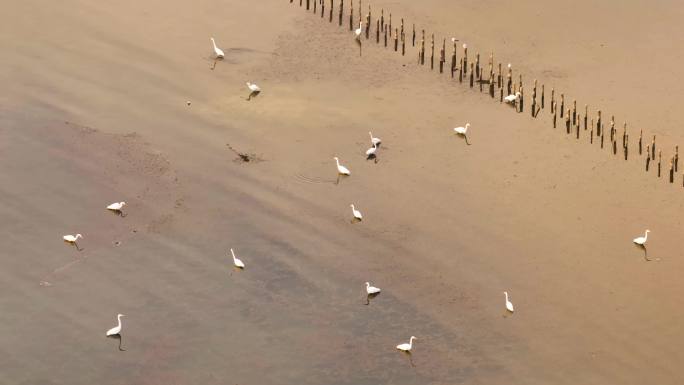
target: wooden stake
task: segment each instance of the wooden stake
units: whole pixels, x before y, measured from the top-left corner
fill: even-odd
[[[401,22],[401,30],[400,34],[402,49],[402,56],[405,56],[405,37],[404,24],[404,20],[402,17]]]
[[[420,60],[420,64],[423,65],[424,65],[425,57],[425,31],[423,28],[422,32],[421,43]]]
[[[675,172],[679,171],[678,170],[678,146],[679,145],[675,146],[674,167]]]
[[[570,110],[568,107],[567,112],[566,116],[565,114],[566,124],[566,133],[569,134],[570,134],[570,126],[571,122],[570,115]],[[561,111],[563,111],[562,109]],[[562,117],[562,114],[561,115]]]
[[[334,0],[330,0],[329,18],[329,22],[332,23],[333,19],[334,4]]]
[[[544,109],[545,105],[545,94],[544,90],[545,88],[544,84],[542,84],[541,89],[541,109]]]
[[[499,88],[500,94],[500,103],[503,103],[503,99],[504,95],[503,88]]]
[[[343,16],[344,0],[340,0],[340,4],[339,11],[338,20],[339,26],[342,26]]]
[[[431,65],[431,70],[434,69],[434,32],[431,36],[431,61],[430,59]]]
[[[350,7],[349,24],[349,30],[352,31],[353,31],[353,1],[350,1]]]
[[[669,182],[672,183],[674,182],[674,158],[671,158],[670,162],[669,177]]]
[[[412,27],[412,46],[416,47],[415,46],[416,32],[415,28],[415,24],[413,24]]]
[[[594,134],[593,125],[592,123],[592,127],[590,131],[590,144],[593,144],[593,138]]]
[[[371,7],[369,4],[369,9],[368,13],[366,17],[366,28],[365,33],[366,39],[369,39],[370,32],[371,18]]]
[[[584,123],[584,130],[587,130],[588,116],[588,106],[589,105],[585,104],[585,108]]]
[[[398,50],[398,28],[395,28],[394,41],[394,49],[396,53]]]
[[[597,131],[597,135],[603,135],[601,128],[602,127],[601,122],[601,110],[598,110],[597,113],[597,127],[596,125]]]
[[[459,69],[459,83],[462,83],[463,77],[463,71]],[[464,66],[463,61],[463,57],[461,60],[460,67],[463,68]]]
[[[456,68],[457,60],[457,43],[456,39],[452,40],[453,45],[453,49],[451,61],[451,76],[453,79]]]
[[[380,24],[382,27],[381,27],[383,30],[383,32],[385,27],[384,18],[384,9],[385,8],[381,9],[381,13]]]
[[[660,179],[661,175],[661,150],[659,150],[658,153],[658,176]]]
[[[384,31],[384,47],[387,47],[388,37],[388,30],[389,30],[386,24],[385,25],[383,29]]]
[[[651,158],[649,154],[646,158],[646,166],[645,168],[647,173],[649,171],[649,167]]]
[[[473,88],[474,82],[474,64],[472,63],[470,63],[470,88]]]
[[[381,27],[380,20],[376,20],[376,43],[379,44],[380,36],[380,31]]]
[[[638,145],[639,151],[639,155],[642,155],[642,146],[643,134],[643,130],[640,130],[639,140]]]
[[[440,54],[439,70],[440,74],[443,73],[443,66],[445,62],[445,43],[446,39],[444,37],[443,41],[443,45],[441,49]]]
[[[463,58],[463,66],[462,66],[464,74],[465,76],[467,73],[468,63],[467,46],[464,42],[463,47],[464,51]]]
[[[656,149],[655,142],[656,137],[654,134],[651,146],[651,156],[652,160],[655,160],[655,147]]]
[[[573,100],[573,105],[572,120],[572,124],[575,125],[577,121],[576,119],[577,117],[577,111],[576,113],[577,108],[576,104],[576,100]]]
[[[557,126],[557,116],[555,103],[554,101],[552,105],[553,115],[553,128],[556,128]]]
[[[562,94],[560,95],[561,105],[560,116],[562,119],[564,115],[563,115],[565,110],[564,105],[564,94]]]
[[[625,160],[629,159],[628,158],[628,147],[629,149],[628,143],[629,137],[627,134],[625,138],[625,143],[624,148],[623,146]]]
[[[498,67],[497,84],[498,88],[502,88],[502,64],[500,63],[499,62]]]

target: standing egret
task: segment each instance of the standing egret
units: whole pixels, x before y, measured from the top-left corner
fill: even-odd
[[[516,92],[514,96],[513,94],[506,96],[503,101],[509,104],[513,104],[517,102],[521,96],[521,94],[520,92]]]
[[[362,216],[361,212],[359,210],[355,209],[354,204],[350,204],[350,208],[351,207],[354,219],[361,221],[363,217]]]
[[[645,246],[645,245],[647,241],[648,233],[651,231],[647,229],[646,231],[645,229],[645,235],[642,237],[638,237],[633,240],[634,243],[641,246]]]
[[[470,125],[469,123],[466,123],[465,127],[458,127],[454,128],[454,131],[456,134],[465,136]]]
[[[514,308],[512,303],[511,302],[508,297],[508,293],[506,291],[504,292],[505,296],[505,305],[507,310],[512,313],[514,312]]]
[[[368,295],[372,295],[377,294],[381,292],[381,289],[373,286],[371,286],[369,282],[365,282],[366,286],[366,291]]]
[[[254,93],[261,92],[261,90],[259,86],[255,84],[250,82],[246,82],[246,84],[250,90],[250,91]]]
[[[78,245],[77,241],[78,239],[84,237],[80,234],[76,234],[75,236],[73,235],[64,235],[63,238],[64,241],[70,244],[73,244],[79,251],[81,250]]]
[[[339,159],[336,157],[332,158],[336,161],[338,173],[338,174],[345,175],[350,175],[350,171],[339,163]]]
[[[245,267],[244,263],[239,259],[236,257],[234,252],[232,248],[230,250],[231,252],[235,268],[236,267],[242,269],[246,268]]]
[[[124,314],[118,314],[117,317],[118,321],[118,325],[117,326],[110,329],[106,332],[106,336],[110,336],[119,335],[122,329],[122,325],[121,318],[125,316]]]
[[[359,28],[354,31],[356,40],[358,40],[360,43],[360,39],[362,31],[362,23],[360,20],[359,24]]]
[[[402,351],[410,353],[410,352],[412,348],[412,343],[415,338],[416,340],[416,337],[411,335],[409,343],[404,343],[396,346],[397,349]]]
[[[121,201],[123,202],[116,202],[109,205],[106,208],[111,211],[115,212],[123,216],[123,212],[122,210],[126,203],[126,202]]]
[[[84,237],[80,234],[76,234],[76,236],[72,235],[64,235],[63,238],[66,242],[74,244],[76,243],[78,239]]]
[[[367,150],[366,153],[368,159],[375,157],[376,155],[377,147],[378,149],[377,144],[374,143],[372,147]]]
[[[221,49],[217,47],[215,41],[213,37],[211,37],[211,40],[216,58],[219,59],[223,59],[225,55],[224,56],[224,52]]]
[[[371,144],[377,146],[381,144],[381,139],[376,137],[373,137],[372,133],[369,131],[370,138],[371,140]]]

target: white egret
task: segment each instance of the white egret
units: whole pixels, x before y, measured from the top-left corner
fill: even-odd
[[[454,131],[456,134],[465,136],[470,125],[469,123],[466,123],[465,127],[458,127],[454,128]]]
[[[511,104],[513,104],[518,101],[521,96],[521,94],[520,92],[516,92],[513,96],[513,94],[509,95],[504,98],[504,102]]]
[[[76,244],[76,243],[78,239],[84,237],[80,234],[76,234],[75,236],[73,235],[64,235],[63,237],[64,241],[65,241],[72,244]]]
[[[397,349],[406,352],[410,352],[412,348],[412,343],[415,338],[416,340],[416,337],[411,335],[409,343],[404,343],[396,346]]]
[[[339,159],[336,157],[334,157],[334,160],[336,160],[337,168],[339,174],[344,175],[350,175],[350,171],[339,163]]]
[[[381,143],[381,139],[376,137],[373,137],[372,133],[369,130],[369,134],[371,139],[371,144],[376,145],[380,145]]]
[[[221,59],[225,58],[224,57],[224,53],[221,49],[217,47],[215,41],[213,37],[211,37],[211,40],[216,58]]]
[[[366,154],[368,158],[374,157],[376,155],[377,147],[378,149],[377,144],[374,143],[373,146],[366,151]]]
[[[514,312],[514,308],[512,302],[509,300],[507,292],[504,292],[505,296],[505,305],[507,310],[512,313]]]
[[[253,83],[247,82],[246,83],[251,92],[261,92],[261,90],[259,86]]]
[[[232,248],[230,250],[231,252],[234,264],[234,266],[240,268],[240,269],[244,269],[245,267],[244,263],[239,259],[236,257],[234,252]]]
[[[359,24],[359,28],[354,31],[355,33],[355,38],[360,41],[361,34],[362,32],[362,23],[360,20]]]
[[[118,314],[117,317],[118,321],[118,325],[117,326],[110,329],[106,332],[106,336],[112,336],[120,334],[122,327],[121,317],[122,317],[126,316],[123,314]]]
[[[358,220],[361,221],[363,217],[362,216],[361,212],[355,208],[354,204],[350,204],[351,210],[352,208],[353,217]]]
[[[381,292],[381,289],[373,286],[371,286],[369,282],[366,282],[366,291],[368,295],[370,295],[377,294]]]
[[[120,202],[116,202],[111,204],[106,207],[108,210],[120,212],[126,204],[126,202],[122,202],[124,201]]]
[[[648,233],[651,231],[647,229],[646,231],[645,229],[645,235],[642,237],[638,237],[633,240],[634,243],[642,246],[646,246],[645,245],[647,241]]]

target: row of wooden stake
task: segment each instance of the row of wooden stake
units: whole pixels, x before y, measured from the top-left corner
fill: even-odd
[[[498,95],[499,102],[504,103],[504,94],[516,96],[515,108],[518,113],[524,112],[525,98],[522,75],[518,75],[518,83],[514,82],[512,66],[508,64],[504,88],[504,80],[502,72],[502,64],[498,62],[496,74],[493,51],[489,56],[486,76],[480,61],[480,54],[476,53],[474,62],[468,62],[468,46],[462,43],[462,56],[458,60],[458,40],[452,39],[453,47],[450,63],[451,79],[457,76],[460,84],[466,78],[471,89],[477,84],[481,93],[487,86],[489,95],[494,98]],[[584,131],[589,131],[589,143],[594,144],[594,136],[600,144],[600,148],[604,148],[606,130],[602,118],[601,110],[597,111],[596,119],[589,119],[589,107],[585,103],[583,116],[578,112],[576,99],[572,101],[572,108],[566,105],[565,95],[561,93],[557,102],[555,98],[555,91],[552,87],[549,104],[553,127],[557,127],[559,117],[565,120],[566,134],[575,134],[576,139],[580,138],[581,125]],[[384,46],[388,47],[388,40],[393,43],[394,51],[398,52],[400,46],[402,56],[406,55],[406,39],[404,18],[400,19],[400,26],[392,29],[392,13],[386,20],[384,8],[375,23],[375,40],[379,45],[382,37]],[[332,24],[335,5],[333,0],[299,0],[299,5],[317,14],[320,7],[320,18],[326,18],[326,3],[329,4],[327,15]],[[652,162],[656,161],[656,136],[654,135],[650,144],[643,144],[643,130],[639,130],[638,151],[640,156],[646,150],[645,168],[648,173]],[[536,78],[533,85],[530,113],[533,118],[537,118],[540,111],[545,109],[545,87],[542,83],[538,100],[538,86]],[[368,41],[371,36],[372,15],[370,4],[365,19],[361,13],[361,0],[359,1],[358,23]],[[615,119],[611,116],[609,133],[610,147],[614,155],[618,154],[618,133],[615,127]],[[418,45],[417,61],[421,66],[426,64],[426,34],[423,28]],[[674,177],[678,170],[678,145],[669,161],[669,182],[674,184]],[[623,123],[621,150],[625,160],[629,158],[629,135],[627,131],[627,123]],[[446,38],[444,38],[439,53],[438,61],[439,73],[443,73],[446,63]],[[435,70],[435,35],[430,35],[430,69]],[[353,0],[349,0],[349,30],[353,31],[355,26]],[[339,26],[343,26],[344,14],[344,0],[339,0],[338,15],[337,19]],[[657,176],[661,178],[662,162],[662,151],[657,151]],[[412,23],[411,46],[416,47],[416,26]],[[681,179],[684,188],[684,172]],[[365,28],[362,27],[365,20]]]

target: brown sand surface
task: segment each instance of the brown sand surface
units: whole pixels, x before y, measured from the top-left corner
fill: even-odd
[[[468,41],[472,53],[492,51],[524,74],[556,89],[630,123],[632,152],[627,162],[589,143],[585,131],[580,141],[551,126],[547,109],[535,120],[416,64],[414,48],[404,57],[365,41],[360,53],[349,32],[284,0],[63,2],[28,1],[5,3],[0,22],[0,164],[1,268],[0,273],[0,384],[492,384],[681,384],[682,304],[682,187],[643,171],[643,157],[636,156],[634,128],[657,135],[665,156],[680,141],[678,99],[684,92],[678,78],[683,5],[677,2],[561,3],[426,0],[379,2],[373,8],[385,7],[436,34]],[[122,351],[103,333],[115,324],[116,313],[125,313]],[[365,160],[369,129],[383,140],[377,163]],[[214,36],[227,55],[213,70],[209,37]],[[128,202],[126,218],[108,213],[103,207],[120,199]],[[384,291],[366,307],[363,284],[369,280]],[[411,359],[393,349],[412,335],[418,336]],[[648,257],[630,241],[650,227]],[[470,146],[453,134],[452,127],[471,122]],[[352,176],[336,181],[333,155],[352,170]],[[62,234],[83,233],[80,252],[62,242]],[[265,91],[248,103],[246,81],[257,82]],[[232,246],[248,267],[242,271],[233,270],[229,250]],[[509,291],[517,313],[504,315],[503,290]],[[350,202],[364,213],[364,222],[351,224]],[[239,162],[232,150],[254,155],[254,162]]]

